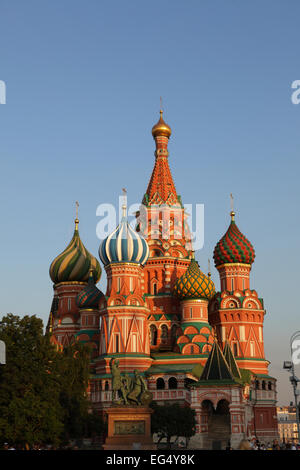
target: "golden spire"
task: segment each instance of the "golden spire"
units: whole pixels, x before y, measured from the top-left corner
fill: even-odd
[[[233,197],[232,193],[230,193],[231,205],[231,213],[230,211],[231,221],[234,222],[235,220],[235,214],[234,210]]]
[[[160,102],[161,106],[160,113],[160,118],[158,122],[153,126],[152,130],[152,134],[154,138],[158,136],[165,136],[169,138],[171,134],[171,128],[165,122],[163,119],[162,99],[160,96]]]
[[[75,202],[76,208],[76,212],[75,227],[76,232],[78,229],[79,220],[78,217],[78,209],[79,205],[78,201]]]

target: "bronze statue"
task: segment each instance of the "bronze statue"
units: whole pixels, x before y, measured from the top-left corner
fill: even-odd
[[[120,403],[119,393],[118,392],[120,391],[125,404],[127,404],[127,401],[124,386],[119,368],[119,361],[114,358],[113,357],[110,361],[110,365],[112,376],[112,399],[113,403]]]
[[[112,399],[113,403],[120,405],[128,405],[134,403],[135,405],[139,405],[148,406],[152,400],[152,393],[148,391],[147,383],[138,370],[134,370],[134,377],[132,380],[127,373],[122,377],[119,367],[119,361],[113,357],[110,361],[110,365],[112,376]]]

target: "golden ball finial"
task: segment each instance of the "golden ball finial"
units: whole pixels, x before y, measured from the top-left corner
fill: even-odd
[[[158,122],[153,126],[152,130],[152,134],[154,138],[158,136],[165,136],[169,138],[171,134],[171,128],[165,122],[162,116],[164,111],[160,110],[160,118]]]

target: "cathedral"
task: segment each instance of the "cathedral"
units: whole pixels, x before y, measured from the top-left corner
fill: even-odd
[[[50,277],[53,283],[54,293],[47,328],[54,344],[62,348],[75,341],[89,343],[92,348],[90,381],[88,393],[94,409],[101,415],[112,403],[112,387],[111,360],[117,358],[121,372],[130,376],[137,370],[146,382],[155,402],[162,405],[176,403],[193,408],[196,413],[196,434],[189,440],[189,447],[195,449],[211,449],[224,448],[229,444],[235,449],[243,438],[251,439],[255,437],[266,444],[278,437],[276,407],[276,379],[268,374],[269,361],[265,357],[263,331],[265,311],[263,299],[250,286],[250,275],[255,253],[252,244],[239,229],[232,209],[227,231],[214,247],[213,258],[220,277],[220,287],[217,291],[209,273],[203,273],[195,259],[186,213],[181,198],[177,193],[170,169],[168,147],[171,131],[160,110],[160,118],[151,131],[156,146],[154,167],[136,219],[135,230],[128,222],[125,196],[120,224],[100,243],[99,256],[107,277],[106,293],[102,293],[96,286],[103,271],[99,262],[86,248],[79,235],[79,221],[76,215],[74,235],[66,249],[54,259],[50,267]]]

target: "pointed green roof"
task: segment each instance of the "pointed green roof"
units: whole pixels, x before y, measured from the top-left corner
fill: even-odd
[[[234,379],[227,362],[216,340],[212,348],[209,356],[207,360],[203,371],[200,378],[200,381],[234,381]]]
[[[224,357],[226,360],[229,366],[231,372],[234,378],[241,379],[241,374],[238,366],[236,361],[229,343],[228,340],[226,340],[223,352]]]

